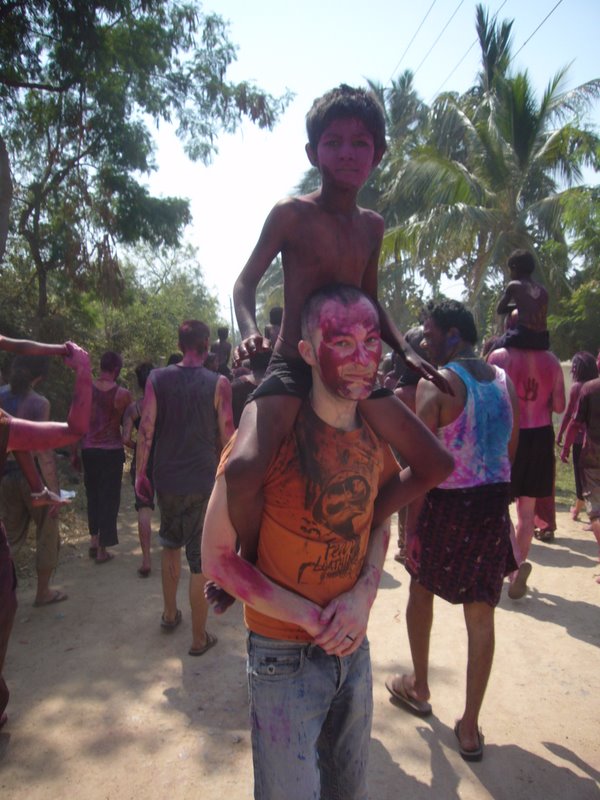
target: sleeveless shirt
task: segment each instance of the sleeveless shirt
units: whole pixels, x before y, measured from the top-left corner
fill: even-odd
[[[156,491],[180,495],[211,492],[214,482],[217,464],[218,426],[215,404],[215,393],[219,375],[203,367],[183,367],[178,364],[153,370],[149,377],[155,392],[157,409],[156,413],[153,478]]]
[[[457,374],[465,384],[467,395],[464,409],[454,421],[438,430],[438,437],[455,458],[455,467],[452,473],[438,488],[443,489],[456,489],[510,481],[511,468],[508,456],[508,446],[513,424],[512,406],[506,383],[506,373],[495,365],[496,378],[491,382],[478,381],[463,367],[456,362],[450,362],[444,366]]]

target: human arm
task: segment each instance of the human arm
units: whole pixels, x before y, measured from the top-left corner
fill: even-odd
[[[376,304],[378,308],[382,339],[396,351],[406,365],[426,380],[430,381],[442,391],[451,394],[452,390],[443,375],[415,352],[378,301],[378,263],[380,249],[379,245],[370,258],[365,271],[361,287],[371,298]]]
[[[126,409],[123,417],[122,432],[122,440],[124,445],[129,448],[135,449],[136,445],[135,441],[132,438],[134,424],[139,415],[137,402],[133,402]]]
[[[510,463],[514,463],[518,446],[520,425],[519,423],[520,409],[519,400],[513,383],[507,375],[506,378],[506,383],[509,394],[512,410],[512,426],[511,433],[508,445],[508,455]]]
[[[363,412],[369,402],[372,410],[382,403],[389,404],[385,415],[389,420],[393,419],[395,435],[393,445],[407,467],[401,470],[396,470],[381,487],[375,502],[373,526],[381,525],[385,519],[443,481],[451,472],[454,465],[453,458],[443,446],[435,434],[406,407],[397,397],[393,396],[394,406],[390,406],[392,397],[378,400],[367,401],[361,405],[361,411],[369,422],[369,416]],[[418,387],[427,386],[433,394],[444,396],[434,385],[426,381],[420,381]]]
[[[273,208],[266,220],[256,245],[249,259],[234,284],[233,295],[236,316],[242,340],[234,352],[234,365],[239,364],[251,354],[272,349],[269,340],[261,335],[256,320],[256,291],[259,281],[282,248],[283,242],[283,232],[287,217],[286,204],[284,200]]]
[[[89,425],[91,406],[91,370],[88,353],[70,342],[68,345],[69,353],[64,359],[66,365],[75,370],[76,376],[72,399],[66,423],[54,422],[33,422],[28,420],[13,418],[9,429],[8,449],[35,451],[51,449],[71,444],[87,431]]]
[[[14,339],[0,335],[0,349],[18,355],[49,356],[64,356],[68,354],[68,343],[64,344],[47,344],[28,340]]]
[[[147,475],[147,467],[155,430],[157,409],[156,395],[150,378],[146,381],[140,425],[138,432],[136,450],[136,472],[135,491],[137,495],[150,503],[153,497],[153,490],[152,485]]]
[[[498,315],[510,314],[516,307],[514,292],[514,289],[519,286],[518,282],[510,281],[506,287],[503,294],[498,303],[496,311]]]
[[[559,362],[556,359],[555,381],[554,379],[552,394],[552,413],[559,414],[565,411],[566,399],[563,372]]]
[[[274,583],[254,566],[242,558],[236,550],[236,533],[228,514],[225,478],[222,474],[217,477],[208,505],[202,533],[202,565],[204,575],[231,595],[246,603],[259,612],[274,618],[298,625],[314,638],[324,627],[319,619],[322,609],[315,603]]]
[[[220,441],[221,450],[231,437],[234,431],[232,403],[232,392],[231,383],[223,375],[218,379],[215,391],[215,406],[217,417]]]
[[[578,382],[574,382],[571,387],[567,407],[562,419],[556,439],[557,446],[561,446],[563,437],[572,418],[575,412],[582,384]]]
[[[367,552],[358,580],[352,589],[337,596],[320,613],[320,622],[327,627],[315,637],[314,642],[331,655],[348,655],[360,647],[366,634],[371,609],[377,593],[390,538],[390,519],[371,530]]]
[[[575,410],[571,417],[566,429],[564,443],[560,455],[561,460],[566,463],[569,458],[571,448],[576,439],[578,434],[585,435],[586,427],[585,423],[587,410],[587,399],[585,393],[580,392]]]

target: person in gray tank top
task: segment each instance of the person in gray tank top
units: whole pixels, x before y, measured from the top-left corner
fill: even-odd
[[[153,479],[161,518],[159,540],[162,547],[162,579],[164,607],[160,625],[165,632],[172,632],[181,623],[182,615],[177,606],[177,591],[181,568],[181,548],[185,547],[190,573],[190,599],[192,623],[192,643],[188,653],[194,656],[202,655],[216,643],[216,637],[206,632],[207,603],[204,596],[204,579],[200,557],[200,545],[206,507],[214,482],[219,453],[234,431],[231,403],[231,386],[226,378],[205,368],[204,362],[208,352],[210,331],[205,324],[196,320],[184,321],[179,329],[179,347],[184,355],[180,363],[152,371],[147,381],[136,451],[137,472],[135,490],[140,497],[152,499],[152,488],[147,471],[149,454],[154,438]]]

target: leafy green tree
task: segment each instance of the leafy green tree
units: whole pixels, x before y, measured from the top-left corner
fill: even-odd
[[[509,74],[511,23],[496,24],[479,5],[477,9],[477,30],[482,51],[482,69],[477,86],[462,96],[449,93],[438,97],[429,112],[424,143],[390,161],[389,173],[396,178],[388,183],[384,203],[387,216],[395,212],[399,222],[387,232],[383,258],[409,253],[415,258],[424,277],[434,284],[444,273],[464,280],[469,301],[483,318],[482,292],[492,279],[503,276],[507,256],[516,246],[536,250],[545,281],[555,300],[569,291],[566,280],[570,264],[564,213],[565,202],[582,180],[582,167],[599,167],[600,139],[583,124],[583,115],[600,93],[600,80],[593,80],[566,93],[561,89],[566,70],[557,72],[538,102],[527,73]]]
[[[0,250],[7,228],[6,217],[10,196],[9,177],[1,143],[10,155],[14,186],[12,226],[9,230],[9,256],[25,242],[37,282],[36,330],[54,308],[55,276],[100,289],[106,283],[118,293],[123,281],[119,271],[118,245],[143,241],[155,246],[177,246],[190,217],[188,202],[179,198],[153,198],[141,179],[156,168],[150,123],[173,122],[190,159],[210,160],[220,133],[233,131],[245,117],[262,127],[272,127],[289,97],[275,98],[247,82],[229,83],[225,75],[236,54],[221,17],[202,13],[198,3],[163,0],[18,0],[0,5]]]

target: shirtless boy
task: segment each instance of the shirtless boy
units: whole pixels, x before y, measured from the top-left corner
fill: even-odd
[[[373,211],[357,207],[357,195],[386,150],[384,113],[376,98],[370,92],[342,85],[315,101],[307,116],[307,156],[321,174],[321,187],[307,195],[284,199],[274,207],[267,218],[257,244],[234,286],[234,306],[243,340],[237,351],[239,360],[271,346],[260,333],[255,318],[256,287],[274,258],[281,253],[284,277],[284,311],[282,325],[265,379],[245,408],[234,447],[225,470],[230,518],[240,537],[242,555],[254,562],[262,505],[262,485],[265,472],[285,435],[289,432],[311,385],[310,369],[300,358],[297,345],[301,337],[300,313],[305,300],[314,290],[337,281],[359,287],[376,303],[378,262],[384,227],[383,219]],[[378,435],[400,452],[403,434],[401,401],[388,393],[376,401],[360,401],[360,412]],[[425,377],[447,389],[444,379],[412,351],[385,312],[378,305],[382,338]]]
[[[535,269],[535,261],[531,252],[521,249],[513,251],[507,262],[511,278],[497,307],[497,314],[510,314],[515,310],[519,313],[517,326],[507,331],[497,344],[495,348],[510,347],[544,350],[549,349],[549,335],[547,329],[548,294],[545,288],[530,277]]]

